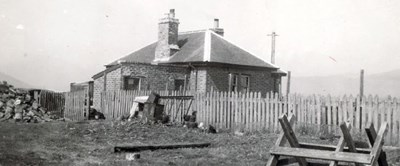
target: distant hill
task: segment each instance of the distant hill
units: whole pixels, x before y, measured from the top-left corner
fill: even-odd
[[[0,79],[1,83],[3,81],[7,81],[8,84],[12,85],[17,88],[33,88],[34,86],[28,84],[13,77],[6,74],[0,72]]]
[[[350,94],[355,95],[359,93],[359,87],[360,81],[359,75],[355,74],[341,74],[343,75],[324,76],[320,76],[300,77],[292,76],[291,85],[291,93],[312,94],[326,94],[339,95]],[[366,72],[364,83],[364,94],[369,95],[369,94],[382,96],[386,96],[390,95],[396,97],[400,97],[400,69],[392,71],[374,74],[368,75]],[[284,80],[283,85],[283,93],[285,93],[286,85],[286,80]]]

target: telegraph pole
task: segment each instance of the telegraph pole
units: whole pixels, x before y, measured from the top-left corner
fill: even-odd
[[[360,72],[360,89],[359,96],[360,94],[360,98],[361,100],[364,94],[364,72],[363,68]]]
[[[274,64],[275,64],[275,44],[276,36],[279,36],[274,32],[270,33],[272,34],[268,34],[268,36],[271,36],[271,41],[272,39],[271,44],[271,63]]]

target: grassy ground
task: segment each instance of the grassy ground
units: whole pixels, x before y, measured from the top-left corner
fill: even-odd
[[[0,123],[0,165],[264,165],[268,159],[269,155],[268,151],[275,142],[278,134],[270,133],[253,133],[242,136],[237,136],[228,132],[224,132],[216,134],[208,134],[196,130],[179,127],[170,127],[159,125],[141,125],[134,123],[103,121],[91,121],[89,122],[53,122],[38,124],[4,123]],[[141,145],[148,144],[177,143],[180,142],[210,142],[211,146],[207,148],[146,151],[140,152],[141,159],[133,161],[127,161],[125,158],[126,153],[114,153],[112,148],[116,145],[131,144]],[[321,140],[317,137],[301,136],[298,138],[303,142],[315,142],[327,144],[334,144],[336,140]]]

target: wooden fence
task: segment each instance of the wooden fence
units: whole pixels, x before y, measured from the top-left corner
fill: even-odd
[[[162,96],[178,96],[193,95],[195,99],[192,104],[188,101],[184,101],[182,105],[178,99],[162,99],[160,103],[165,105],[164,109],[166,114],[172,118],[172,121],[181,122],[187,108],[191,105],[188,115],[193,111],[197,111],[197,122],[202,122],[206,125],[210,124],[222,129],[230,129],[235,130],[240,129],[246,131],[255,131],[264,130],[272,132],[276,132],[280,130],[278,119],[279,116],[285,113],[292,113],[296,115],[297,119],[296,130],[308,134],[312,131],[314,134],[327,133],[339,135],[338,128],[341,122],[351,119],[354,127],[352,131],[362,133],[364,127],[369,123],[373,122],[377,130],[380,126],[381,122],[385,121],[389,123],[388,134],[384,143],[392,145],[400,145],[400,100],[396,98],[380,98],[377,96],[360,97],[348,96],[338,97],[315,95],[310,96],[292,95],[288,97],[280,97],[276,94],[221,92],[195,93],[191,92],[168,91],[157,91]],[[149,95],[152,91],[106,91],[101,93],[101,106],[100,111],[105,114],[106,119],[114,119],[124,115],[128,115],[135,97]],[[85,118],[84,114],[85,110],[85,95],[81,92],[66,93],[65,111],[64,114],[66,118],[81,120]]]
[[[88,111],[89,107],[87,103],[88,103],[88,96],[86,92],[87,91],[78,91],[74,92],[71,92],[65,93],[65,104],[64,117],[74,121],[80,121],[85,120],[88,114]]]
[[[58,116],[62,117],[65,103],[63,102],[65,101],[64,94],[62,93],[54,92],[43,90],[40,92],[40,96],[38,98],[39,101],[38,101],[41,106],[42,107],[46,109],[46,110],[55,114]]]
[[[101,93],[101,106],[100,111],[105,115],[106,119],[115,119],[122,116],[128,116],[134,100],[138,96],[145,96],[149,95],[153,91],[105,91]],[[159,103],[164,105],[165,114],[170,115],[172,121],[178,121],[178,122],[182,121],[183,115],[186,113],[184,112],[188,107],[192,108],[189,101],[182,101],[178,99],[161,99]],[[182,92],[184,91],[154,91],[158,94],[162,96],[185,96],[193,94],[188,91]],[[192,109],[190,108],[188,113],[191,113]]]
[[[241,129],[246,131],[265,130],[273,132],[280,130],[278,119],[279,116],[285,113],[292,113],[296,115],[298,127],[302,127],[306,130],[313,128],[315,133],[319,133],[323,132],[332,133],[336,132],[341,122],[351,119],[354,127],[353,132],[361,131],[368,123],[373,122],[377,130],[380,126],[381,122],[386,121],[389,125],[388,132],[385,143],[393,145],[400,145],[400,133],[399,129],[400,117],[400,100],[393,98],[380,98],[377,96],[360,97],[346,96],[341,97],[321,96],[311,96],[291,95],[287,97],[278,98],[278,94],[266,94],[264,98],[260,93],[248,93],[244,94],[240,93],[214,92],[210,93],[200,93],[196,94],[196,103],[194,109],[198,111],[197,121],[205,123],[206,125],[210,124],[214,125],[218,128],[235,129]]]

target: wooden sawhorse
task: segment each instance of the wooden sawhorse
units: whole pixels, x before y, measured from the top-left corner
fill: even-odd
[[[298,162],[300,166],[305,166],[309,164],[307,158],[311,159],[326,160],[331,161],[324,164],[320,163],[317,165],[323,165],[336,166],[340,162],[354,163],[358,166],[365,165],[369,165],[374,166],[378,164],[381,166],[387,166],[386,155],[382,150],[384,137],[388,124],[383,122],[377,134],[372,123],[369,124],[367,128],[365,128],[370,143],[373,147],[368,149],[362,148],[356,148],[353,140],[350,134],[351,127],[350,123],[343,122],[340,126],[342,133],[342,135],[337,146],[305,143],[299,143],[292,129],[292,126],[295,121],[295,116],[291,115],[288,120],[287,115],[282,115],[279,119],[283,132],[279,136],[274,147],[269,150],[271,155],[267,163],[267,166],[285,165],[285,161],[278,160],[280,156],[294,157],[295,160],[286,160],[286,165],[294,162]],[[290,147],[282,147],[289,141]]]

